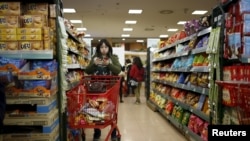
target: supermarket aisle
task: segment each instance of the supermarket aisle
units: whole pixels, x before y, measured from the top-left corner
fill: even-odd
[[[154,112],[149,108],[147,107],[146,102],[143,91],[141,97],[142,103],[139,105],[134,104],[135,100],[135,97],[125,97],[124,99],[124,103],[119,104],[118,121],[118,126],[120,130],[121,134],[121,141],[176,141],[186,141],[186,139],[169,123],[159,114]],[[87,137],[87,141],[92,141],[93,131],[94,130],[89,129],[87,130],[86,131]],[[101,140],[102,141],[105,139],[109,127],[102,129],[102,133]]]

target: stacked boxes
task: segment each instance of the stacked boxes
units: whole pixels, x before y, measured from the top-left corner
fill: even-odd
[[[51,22],[53,18],[49,18],[49,3],[29,3],[22,5],[18,2],[0,2],[0,50],[53,50],[55,47],[55,40],[54,34],[55,30],[55,24],[53,27],[49,27],[49,20]],[[55,13],[55,8],[53,12],[50,13]]]
[[[5,127],[4,128],[3,140],[33,140],[41,140],[54,141],[59,140],[59,115],[57,105],[57,62],[54,60],[36,60],[14,59],[1,57],[0,64],[0,72],[12,72],[14,79],[14,85],[6,87],[5,93],[7,98],[7,105],[4,123]],[[32,57],[32,52],[39,52],[43,53],[44,50],[55,50],[55,26],[50,28],[50,21],[56,17],[50,18],[49,7],[54,6],[47,3],[42,3],[0,2],[0,51],[2,55],[5,51],[10,52],[30,52]]]

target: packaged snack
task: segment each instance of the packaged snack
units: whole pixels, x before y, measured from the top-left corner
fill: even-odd
[[[183,117],[181,123],[186,126],[187,126],[187,125],[189,121],[190,115],[191,115],[190,112],[186,111],[185,111],[183,115]]]

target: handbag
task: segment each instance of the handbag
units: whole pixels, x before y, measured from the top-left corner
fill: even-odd
[[[134,79],[130,79],[130,85],[134,87],[137,87],[138,85],[138,81],[137,81]]]
[[[92,82],[87,84],[87,88],[88,92],[98,93],[102,93],[106,91],[106,84],[103,82]]]

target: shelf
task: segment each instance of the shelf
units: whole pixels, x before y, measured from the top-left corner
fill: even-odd
[[[53,50],[45,50],[37,51],[33,50],[27,51],[19,50],[15,50],[17,51],[0,51],[0,56],[5,57],[12,58],[27,59],[53,59]]]
[[[216,83],[222,85],[226,84],[227,86],[227,84],[234,85],[242,86],[243,85],[248,85],[249,87],[250,83],[250,82],[242,81],[218,81],[217,79]]]
[[[205,53],[207,49],[207,47],[199,47],[201,48],[196,48],[191,51],[192,55],[193,54]]]
[[[189,49],[188,51],[179,52],[174,54],[169,55],[169,56],[157,58],[152,60],[153,62],[158,61],[162,61],[172,59],[179,57],[181,57],[189,55],[189,51],[190,53]]]
[[[210,72],[210,67],[208,66],[195,66],[193,67],[192,67],[190,71],[193,72]]]
[[[204,29],[199,32],[197,36],[200,36],[210,33],[212,29],[212,27],[207,27],[209,28]]]
[[[209,90],[208,88],[204,88],[199,86],[190,85],[175,83],[169,82],[162,80],[153,80],[153,81],[164,84],[177,88],[183,89],[186,90],[191,91],[202,94],[207,95],[209,94]]]
[[[81,43],[71,32],[69,29],[66,29],[67,32],[70,37],[71,38],[78,43]]]
[[[196,109],[193,107],[178,100],[168,95],[163,94],[156,90],[152,90],[159,95],[160,95],[165,98],[171,101],[176,105],[180,106],[184,109],[190,111],[192,113],[193,113],[198,116],[204,120],[209,122],[209,116],[204,113],[201,111],[197,109]]]
[[[183,126],[183,129],[185,133],[186,134],[193,138],[195,141],[203,141],[201,137],[188,128],[189,127]]]

